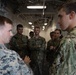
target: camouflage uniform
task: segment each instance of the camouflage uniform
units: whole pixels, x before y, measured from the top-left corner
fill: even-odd
[[[53,63],[55,55],[54,55],[58,46],[59,46],[61,39],[58,39],[54,40],[49,40],[47,43],[47,52],[48,50],[47,55],[48,56],[47,59],[50,63],[51,65]],[[52,49],[50,49],[50,45],[51,46],[55,47]]]
[[[54,62],[56,58],[58,53],[57,54],[57,49],[59,46],[61,39],[57,39],[53,40],[49,40],[47,43],[47,58],[49,69],[49,75],[53,75],[52,74],[54,75],[55,70],[54,69]],[[51,46],[55,47],[52,49],[50,49],[50,45]]]
[[[4,45],[0,44],[0,75],[32,75],[30,70],[27,66],[19,56],[17,53],[11,50],[7,49]]]
[[[56,60],[56,64],[55,68],[56,66],[56,71],[55,75],[76,75],[76,27],[72,29],[65,38],[62,39],[60,46],[60,50]]]
[[[23,55],[23,53],[28,53],[27,48],[28,37],[24,35],[17,34],[13,36],[10,42],[11,48],[12,49],[14,50],[21,55]]]
[[[46,43],[45,39],[43,37],[39,36],[38,38],[34,37],[29,41],[29,45],[31,52],[31,60],[32,60],[31,64],[35,75],[42,75],[42,71],[44,62],[45,51]]]

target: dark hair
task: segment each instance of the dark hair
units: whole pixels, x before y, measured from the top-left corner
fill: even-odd
[[[63,37],[61,29],[55,29],[55,31],[59,31],[61,35],[60,38],[61,40]]]
[[[6,21],[8,23],[12,25],[13,25],[12,21],[10,19],[0,15],[0,26],[4,26]]]
[[[32,31],[30,31],[29,35],[34,35],[34,32]]]
[[[70,2],[72,3],[67,3],[62,5],[58,10],[62,9],[63,8],[66,13],[67,14],[68,14],[72,11],[74,11],[76,14],[76,2]]]
[[[50,36],[52,36],[55,32],[53,30],[51,33],[50,31]]]
[[[34,32],[32,31],[30,31],[29,36],[32,38],[34,36]]]
[[[17,30],[19,28],[23,28],[23,25],[19,24],[17,26]]]
[[[30,32],[29,34],[33,34],[35,32],[31,31]]]
[[[61,29],[55,29],[55,31],[59,31],[61,35]]]
[[[36,26],[34,27],[40,29],[40,27],[38,26]]]

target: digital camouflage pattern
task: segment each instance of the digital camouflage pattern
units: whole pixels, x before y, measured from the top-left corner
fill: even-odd
[[[0,75],[32,75],[30,70],[24,62],[19,56],[16,52],[13,51],[8,49],[3,45],[0,44]]]
[[[76,27],[72,29],[65,38],[62,39],[60,47],[60,50],[56,60],[56,63],[55,66],[56,64],[55,69],[56,69],[55,72],[56,70],[55,75],[76,75]]]

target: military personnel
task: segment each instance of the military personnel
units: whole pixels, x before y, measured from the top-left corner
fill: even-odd
[[[55,72],[53,71],[55,70],[53,70],[55,62],[54,64],[54,62],[57,56],[58,52],[58,50],[57,52],[61,39],[60,38],[61,34],[61,30],[59,29],[57,29],[53,32],[51,32],[51,37],[52,39],[48,41],[47,46],[48,53],[47,56],[48,54],[48,58],[50,69],[49,68],[50,73],[49,71],[50,75]]]
[[[12,25],[12,21],[9,19],[5,17],[1,16],[0,17],[0,75],[33,75],[29,73],[31,72],[30,71],[26,64],[24,62],[15,51],[7,49],[5,45],[7,42],[8,44],[10,40],[13,35],[12,32],[12,27],[13,29]]]
[[[29,32],[30,39],[34,37],[34,32],[32,31]]]
[[[46,53],[46,57],[47,69],[47,75],[49,75],[49,69],[53,60],[53,56],[52,58],[53,54],[53,51],[55,50],[50,50],[50,48],[53,48],[52,44],[54,41],[54,36],[55,34],[53,30],[51,33],[50,31],[50,40],[47,42],[47,46],[46,51],[47,49]]]
[[[23,32],[23,26],[20,24],[18,24],[17,27],[17,32],[12,38],[10,42],[10,47],[13,51],[14,49],[21,57],[23,54],[27,54],[28,55],[27,45],[28,39],[28,37],[22,34]]]
[[[31,54],[31,50],[29,46],[29,44],[31,40],[34,36],[34,32],[32,31],[30,31],[29,34],[28,45],[29,57]]]
[[[35,36],[31,39],[29,45],[31,52],[31,58],[32,62],[31,60],[31,65],[35,75],[43,75],[43,72],[42,74],[43,70],[44,58],[45,53],[44,55],[45,52],[46,42],[44,38],[39,35],[40,31],[40,27],[36,26],[34,29]]]
[[[62,5],[60,9],[59,8],[58,17],[58,22],[62,30],[64,30],[68,32],[65,38],[64,36],[60,44],[59,53],[56,60],[56,64],[55,68],[56,66],[56,71],[55,75],[76,75],[76,2],[72,2],[74,3],[69,3]]]
[[[47,43],[47,49],[48,51],[51,43],[51,40],[54,40],[54,34],[55,34],[53,30],[51,33],[50,31],[50,39]]]
[[[47,53],[46,57],[49,64],[50,66],[51,62],[49,62],[53,60],[50,58],[50,57],[52,53],[50,49],[51,48],[52,49],[53,48],[53,44],[54,40],[55,36],[54,38],[55,34],[53,30],[51,33],[50,31],[50,39],[47,43]]]

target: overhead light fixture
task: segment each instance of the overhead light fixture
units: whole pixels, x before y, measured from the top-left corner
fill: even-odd
[[[46,6],[27,6],[28,9],[46,9]]]
[[[48,23],[44,23],[45,27],[47,24]]]
[[[30,25],[32,25],[32,22],[29,22]]]

